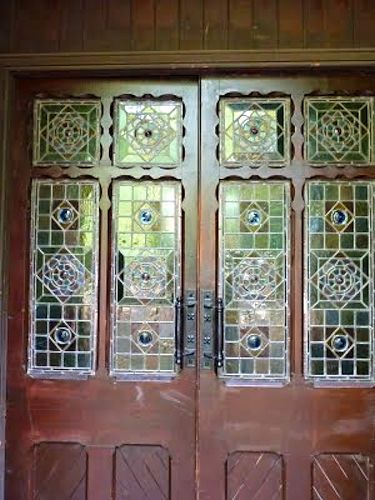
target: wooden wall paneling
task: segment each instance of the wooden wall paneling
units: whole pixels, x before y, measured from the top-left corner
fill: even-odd
[[[204,48],[209,50],[226,49],[228,42],[228,12],[229,0],[222,0],[219,2],[216,0],[205,0],[204,5]]]
[[[83,0],[84,4],[84,50],[89,51],[126,51],[131,49],[131,33],[130,0]]]
[[[188,50],[201,49],[203,44],[203,38],[202,34],[203,26],[203,0],[180,0],[180,50]]]
[[[154,0],[132,0],[131,5],[131,33],[132,31],[131,46],[132,50],[151,51],[155,49],[155,11]]]
[[[337,47],[352,47],[354,42],[353,37],[354,18],[353,20],[353,0],[324,0],[324,11],[325,21],[324,32],[326,35],[326,46]]]
[[[375,11],[375,2],[372,0],[355,0],[354,3],[353,21],[354,25],[354,46],[363,47],[373,47],[375,44],[375,31],[374,27]]]
[[[251,32],[253,23],[253,17],[252,0],[229,0],[229,49],[243,49],[246,47],[250,48],[251,44],[252,36]]]
[[[325,26],[323,0],[304,0],[304,31],[305,29],[304,38],[306,48],[321,48],[325,46]]]
[[[10,52],[10,43],[11,31],[13,6],[13,2],[7,1],[1,1],[0,4],[0,52]]]
[[[83,0],[70,0],[62,2],[61,20],[60,33],[59,48],[62,52],[81,51],[84,49],[83,36],[84,23]]]
[[[278,0],[278,46],[283,49],[296,48],[302,48],[304,45],[304,17],[303,0]]]
[[[263,0],[260,2],[254,0],[253,7],[253,16],[252,45],[254,49],[267,48],[276,48],[278,45],[278,4],[277,0]],[[282,8],[282,1],[281,6]]]
[[[52,2],[49,0],[40,0],[36,1],[24,0],[15,0],[14,9],[15,9],[14,20],[14,30],[12,34],[11,50],[15,52],[59,52],[60,31],[62,6],[62,0],[56,0]]]
[[[161,51],[168,50],[178,50],[179,46],[179,12],[178,3],[174,0],[155,0],[155,50]]]

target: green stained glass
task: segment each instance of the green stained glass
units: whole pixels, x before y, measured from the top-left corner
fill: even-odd
[[[233,167],[242,165],[259,166],[264,163],[276,166],[283,166],[289,162],[290,152],[290,102],[288,98],[266,99],[244,98],[225,98],[220,101],[220,163],[224,166]],[[257,196],[263,196],[259,192]]]
[[[113,232],[114,236],[113,287],[112,347],[111,370],[115,376],[129,376],[133,374],[172,376],[175,371],[174,359],[175,349],[174,335],[175,321],[175,301],[180,292],[180,246],[181,188],[178,182],[153,182],[121,181],[114,184]]]
[[[100,153],[100,123],[101,105],[98,100],[75,100],[35,99],[34,104],[34,128],[33,151],[33,166],[39,166],[56,164],[61,165],[71,165],[92,166],[98,164]]]
[[[220,218],[219,237],[220,241],[219,284],[219,296],[224,297],[224,353],[225,361],[221,376],[238,379],[274,381],[285,380],[288,376],[288,270],[289,248],[289,184],[285,182],[229,182],[220,184]]]
[[[34,180],[32,185],[31,280],[29,353],[29,373],[35,377],[76,377],[93,373],[95,365],[97,296],[98,208],[99,189],[97,182],[87,181],[54,181]]]
[[[374,182],[312,181],[307,184],[306,237],[306,333],[307,337],[306,352],[306,375],[316,380],[371,380],[373,376],[373,325],[369,318],[373,316],[374,304],[372,286],[373,262],[372,225],[374,205]],[[319,220],[319,238],[315,230],[317,215]],[[315,201],[319,192],[319,203]],[[363,359],[363,352],[368,354]]]
[[[116,165],[130,167],[134,165],[172,167],[180,165],[182,158],[182,102],[178,101],[146,100],[119,100],[115,100],[115,121],[114,142],[115,146],[114,161]]]
[[[373,148],[373,98],[367,97],[310,97],[305,99],[304,105],[305,119],[305,157],[308,162],[314,164],[370,164],[374,163]]]

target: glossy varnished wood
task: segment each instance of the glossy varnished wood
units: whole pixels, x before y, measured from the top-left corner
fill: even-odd
[[[110,332],[108,292],[110,253],[110,183],[112,178],[175,178],[182,181],[184,193],[183,208],[185,215],[185,225],[189,231],[184,250],[184,284],[186,288],[196,289],[196,266],[195,262],[197,185],[197,86],[195,81],[159,81],[43,80],[24,80],[17,84],[15,106],[12,110],[12,121],[11,176],[9,188],[10,208],[10,250],[12,257],[18,264],[9,268],[9,328],[10,336],[8,368],[7,482],[6,497],[11,499],[32,498],[32,447],[38,442],[72,442],[85,446],[88,454],[88,492],[97,492],[88,498],[109,498],[112,490],[112,473],[115,448],[124,444],[162,446],[171,456],[171,493],[175,498],[192,499],[195,495],[195,413],[196,379],[195,369],[185,368],[174,380],[167,382],[117,382],[108,376],[108,351]],[[28,324],[28,294],[30,207],[29,195],[31,177],[98,178],[102,193],[100,208],[101,213],[99,299],[99,351],[97,373],[87,381],[42,380],[32,379],[25,374]],[[109,129],[111,125],[110,106],[112,98],[127,93],[137,95],[152,94],[156,96],[174,94],[183,98],[186,108],[185,121],[186,133],[184,138],[186,150],[184,169],[156,169],[152,171],[139,168],[119,169],[109,164]],[[51,96],[90,95],[101,97],[104,104],[102,126],[104,131],[102,143],[103,153],[100,165],[93,168],[32,168],[30,162],[30,134],[32,97],[40,93]]]
[[[304,77],[284,78],[206,78],[202,84],[202,135],[200,256],[200,283],[203,289],[216,290],[216,270],[217,243],[214,238],[217,228],[218,193],[217,186],[221,180],[284,179],[290,181],[292,188],[291,219],[291,261],[290,294],[291,314],[290,337],[291,381],[283,387],[229,387],[212,372],[201,372],[199,395],[198,459],[200,474],[199,492],[202,500],[225,499],[225,477],[224,472],[229,455],[234,452],[275,453],[281,456],[285,466],[283,484],[285,498],[289,500],[308,499],[311,495],[311,467],[313,456],[319,453],[361,453],[374,457],[375,443],[373,439],[374,427],[375,395],[372,388],[317,388],[303,378],[303,225],[304,207],[303,188],[306,180],[313,178],[375,178],[374,167],[311,167],[302,157],[303,137],[301,132],[303,123],[302,100],[304,95],[316,91],[326,94],[334,91],[361,92],[375,92],[375,79],[369,75],[358,78],[343,75],[311,78]],[[291,96],[294,110],[291,120],[294,127],[292,138],[294,154],[290,165],[282,168],[260,167],[220,168],[217,159],[217,130],[218,119],[216,103],[222,95],[251,95],[251,91],[264,95],[272,93]],[[211,238],[205,238],[205,234],[212,234]]]

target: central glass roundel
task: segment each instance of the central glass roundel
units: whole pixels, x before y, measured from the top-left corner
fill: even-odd
[[[72,339],[72,335],[71,331],[67,328],[63,327],[56,329],[55,336],[55,340],[60,344],[64,345],[68,344],[71,340]]]
[[[247,217],[248,224],[252,226],[256,226],[260,225],[261,221],[261,215],[259,211],[256,210],[252,210],[248,212]]]
[[[257,350],[261,348],[262,342],[260,335],[256,334],[250,334],[247,338],[247,343],[248,347],[252,350]]]
[[[342,352],[347,350],[349,344],[348,339],[345,335],[339,334],[340,335],[335,335],[332,341],[332,346],[335,351]]]
[[[152,211],[150,210],[142,210],[139,215],[139,218],[141,223],[146,225],[151,224],[153,217]]]
[[[73,212],[70,208],[66,207],[62,207],[64,208],[60,208],[57,215],[59,223],[66,224],[72,221],[73,217]]]
[[[153,337],[152,332],[148,331],[149,330],[145,330],[141,332],[140,331],[138,338],[140,344],[144,346],[147,346],[151,344],[153,339]]]
[[[335,210],[334,210],[331,215],[332,222],[336,225],[340,226],[345,224],[347,222],[348,218],[348,214],[345,210],[339,209]]]

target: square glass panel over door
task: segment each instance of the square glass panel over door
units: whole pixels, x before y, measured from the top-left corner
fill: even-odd
[[[289,183],[274,181],[262,182],[250,181],[242,182],[230,181],[220,184],[219,263],[219,295],[224,299],[224,367],[221,372],[222,376],[237,379],[280,381],[288,378],[288,300],[289,224]]]
[[[32,187],[31,271],[30,288],[30,328],[29,351],[29,373],[36,376],[53,377],[58,376],[65,377],[91,374],[95,368],[97,301],[98,229],[98,184],[93,181],[70,181],[34,180]]]
[[[374,181],[310,181],[306,188],[306,242],[305,246],[306,278],[306,293],[305,315],[306,321],[306,375],[317,381],[373,381],[373,323],[374,319],[373,252]]]
[[[312,164],[360,164],[374,164],[374,144],[373,129],[374,101],[373,97],[307,97],[304,102],[305,126],[305,159]]]
[[[33,152],[33,166],[45,166],[54,164],[63,165],[93,166],[99,162],[100,154],[100,127],[101,101],[93,99],[34,99],[34,129]]]
[[[175,372],[175,299],[181,295],[181,188],[179,182],[171,181],[156,182],[142,181],[119,181],[114,184],[113,205],[113,231],[112,308],[112,344],[111,371],[115,376],[138,374],[164,376],[172,376]]]
[[[181,100],[139,99],[115,99],[114,138],[114,163],[119,166],[130,167],[137,165],[141,165],[145,167],[159,166],[172,168],[180,165],[182,160],[182,144],[183,128],[182,123],[183,105]]]
[[[220,102],[220,165],[231,167],[246,165],[259,166],[265,163],[276,166],[282,166],[288,164],[290,156],[290,98],[265,98],[261,99],[251,98],[222,98]]]

